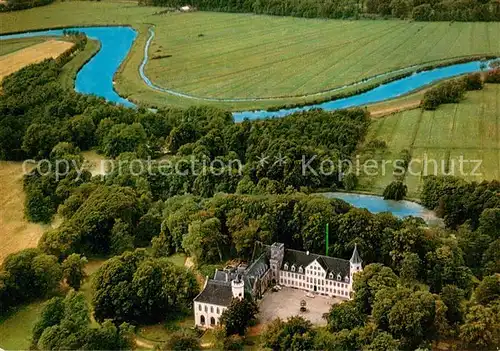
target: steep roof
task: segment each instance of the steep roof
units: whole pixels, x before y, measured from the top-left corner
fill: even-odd
[[[355,244],[354,250],[352,256],[350,260],[350,263],[355,264],[361,264],[362,262],[362,260],[359,254],[357,249],[357,245]]]
[[[350,264],[348,260],[336,258],[320,255],[294,250],[287,249],[285,251],[282,268],[286,262],[290,268],[294,263],[297,268],[301,266],[304,268],[308,266],[311,263],[316,260],[323,268],[328,273],[333,273],[335,276],[340,273],[342,277],[348,276],[350,272]]]
[[[231,286],[230,282],[209,279],[205,287],[201,293],[193,299],[196,302],[207,303],[224,307],[229,306],[233,298]]]

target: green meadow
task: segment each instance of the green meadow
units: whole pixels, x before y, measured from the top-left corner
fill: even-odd
[[[117,92],[139,103],[157,106],[171,105],[184,106],[203,103],[231,109],[266,108],[284,104],[309,102],[330,97],[335,94],[330,90],[371,77],[399,69],[413,70],[418,67],[443,62],[470,55],[500,54],[500,42],[497,35],[500,31],[500,23],[462,23],[390,21],[356,21],[326,20],[205,12],[183,13],[162,13],[164,8],[142,7],[133,2],[85,2],[75,1],[58,3],[19,12],[0,14],[0,33],[63,26],[125,24],[133,26],[138,32],[138,37],[130,54],[115,77]],[[224,99],[241,99],[265,98],[259,101],[233,102],[214,102],[178,97],[156,91],[146,86],[139,76],[138,68],[142,60],[145,43],[149,35],[148,29],[154,25],[155,36],[149,51],[150,60],[146,67],[146,74],[158,86],[200,97]],[[349,91],[390,78],[391,74],[371,82],[345,89]]]
[[[361,153],[364,159],[371,157],[379,161],[398,159],[402,149],[411,151],[413,162],[412,173],[433,174],[451,173],[471,181],[500,179],[500,85],[492,84],[479,91],[467,92],[465,99],[459,103],[442,105],[435,111],[425,111],[418,109],[397,113],[375,120],[371,125],[364,148]],[[392,166],[388,164],[386,175],[381,174],[375,177],[361,177],[360,184],[361,188],[379,193],[394,179]],[[407,174],[406,179],[410,196],[418,197],[422,184],[422,176],[417,174]],[[379,149],[374,152],[366,150],[366,144],[373,140],[383,140],[388,144],[386,149]],[[461,156],[466,162],[460,163]]]

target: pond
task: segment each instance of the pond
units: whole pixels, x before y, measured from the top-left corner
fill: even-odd
[[[380,196],[340,192],[328,192],[317,194],[329,198],[336,198],[341,199],[353,206],[359,208],[364,208],[373,213],[389,212],[399,218],[403,218],[411,216],[423,218],[427,224],[431,226],[439,226],[443,221],[437,217],[434,212],[429,210],[417,203],[405,200],[401,201],[387,200]]]
[[[114,89],[113,77],[130,50],[137,34],[131,27],[123,26],[111,26],[109,27],[76,27],[68,29],[84,32],[90,38],[100,41],[101,49],[91,60],[84,65],[77,75],[75,85],[75,90],[82,93],[97,95],[110,101],[130,107],[135,107],[133,103],[119,96]],[[464,74],[481,71],[482,60],[473,62],[457,64],[416,73],[408,77],[393,81],[363,93],[345,98],[297,108],[291,108],[274,111],[257,110],[253,111],[234,112],[233,115],[236,121],[241,121],[246,118],[251,119],[257,119],[271,117],[282,117],[295,112],[319,108],[329,111],[350,107],[361,106],[394,98],[408,93],[440,80]],[[146,76],[144,69],[148,60],[148,48],[154,37],[154,30],[151,29],[144,52],[144,59],[139,68],[139,72],[145,84],[156,90],[193,100],[206,101],[250,101],[259,99],[221,99],[197,97],[157,86]],[[41,36],[63,36],[63,29],[50,30],[13,34],[0,36],[0,40],[5,39]]]

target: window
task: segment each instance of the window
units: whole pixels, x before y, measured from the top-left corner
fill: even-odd
[[[340,274],[337,275],[337,280],[339,280],[339,282],[342,278]]]
[[[201,304],[198,304],[198,308],[200,312],[202,309],[202,308]]]
[[[218,306],[216,309],[216,313],[219,314],[220,314],[220,311]]]
[[[284,270],[288,270],[288,264],[285,263],[284,268]]]
[[[214,311],[213,306],[210,307],[210,312],[213,313]]]
[[[291,270],[293,272],[295,272],[295,265],[292,265]]]
[[[208,309],[206,305],[204,307],[204,311],[207,312],[208,312]]]
[[[329,275],[329,279],[333,279],[333,273],[330,273]]]
[[[299,273],[303,273],[303,268],[301,267],[299,267]]]

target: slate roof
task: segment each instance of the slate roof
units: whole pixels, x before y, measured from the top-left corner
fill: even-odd
[[[293,273],[298,273],[298,269],[301,265],[305,269],[309,264],[316,260],[323,268],[327,273],[327,277],[329,273],[333,273],[336,280],[337,273],[340,273],[342,277],[349,276],[350,270],[350,264],[349,260],[342,259],[310,253],[308,255],[306,252],[288,249],[285,252],[282,267],[283,270],[286,263],[290,271],[292,265],[295,264],[297,270]]]
[[[357,249],[357,245],[355,243],[355,246],[352,257],[351,256],[350,262],[354,264],[361,264],[362,262],[362,260],[359,254]]]
[[[216,280],[209,279],[203,291],[197,296],[194,299],[195,302],[207,303],[220,306],[229,306],[233,298],[231,286],[231,282]]]

